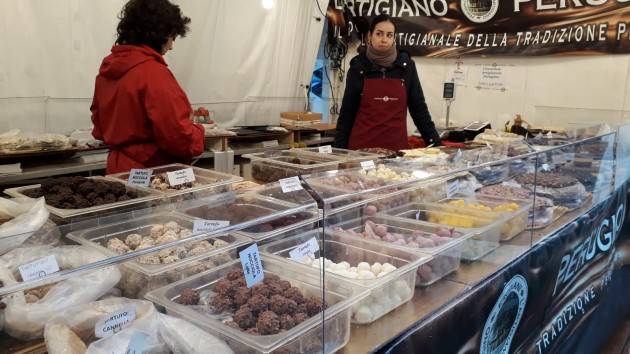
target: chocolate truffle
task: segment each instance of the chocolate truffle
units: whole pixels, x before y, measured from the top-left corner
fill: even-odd
[[[224,312],[228,310],[232,307],[233,303],[231,299],[227,296],[217,295],[213,297],[211,304],[212,308],[218,313]]]
[[[234,295],[234,304],[237,306],[245,305],[252,295],[252,291],[249,289],[245,287],[241,287],[236,290],[236,291]]]
[[[286,298],[280,295],[272,295],[270,302],[270,310],[274,312],[279,315],[288,314],[294,314],[297,310],[297,303],[294,301]]]
[[[256,319],[250,308],[247,306],[241,306],[239,310],[237,310],[233,317],[234,322],[237,323],[240,328],[245,330],[250,328],[256,326]]]
[[[263,311],[260,315],[256,324],[256,327],[261,335],[270,335],[277,334],[280,330],[280,323],[278,315],[271,311]]]
[[[257,313],[263,312],[269,309],[269,299],[261,295],[253,295],[247,302],[247,306],[253,311]]]
[[[294,327],[296,323],[295,322],[291,315],[287,314],[282,314],[279,319],[280,323],[280,328],[283,330],[288,330]]]
[[[310,317],[305,313],[301,312],[299,312],[293,316],[293,319],[296,325],[305,321]]]
[[[190,288],[188,288],[183,290],[180,294],[178,301],[180,304],[187,305],[196,305],[199,303],[200,297],[198,291],[195,290]]]

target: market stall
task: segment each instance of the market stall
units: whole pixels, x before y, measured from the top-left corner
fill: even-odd
[[[78,353],[139,347],[168,353],[183,345],[191,352],[201,352],[210,346],[219,352],[288,353],[403,351],[411,347],[435,351],[445,343],[439,339],[457,333],[448,343],[448,352],[471,345],[532,351],[577,343],[571,332],[587,333],[590,320],[598,318],[598,306],[564,328],[563,336],[545,340],[555,325],[555,315],[592,286],[598,299],[609,284],[615,284],[624,264],[626,234],[620,233],[626,211],[625,140],[621,138],[627,126],[610,133],[577,135],[562,144],[508,156],[508,146],[499,141],[472,149],[408,151],[386,159],[377,154],[327,148],[297,149],[251,156],[261,187],[243,190],[241,178],[201,168],[178,164],[94,178],[64,177],[6,191],[16,204],[3,213],[3,252],[0,256],[2,329],[1,341],[11,348],[41,348],[42,340],[50,353],[71,348]],[[499,322],[497,313],[513,290],[510,307]],[[555,299],[544,314],[535,310],[551,296]],[[207,342],[197,341],[193,333],[207,333]],[[527,285],[510,290],[522,277]],[[31,229],[25,234],[20,226],[28,221]],[[539,337],[524,327],[542,329]],[[583,282],[575,281],[588,271],[591,275]],[[514,332],[496,327],[514,324]],[[75,311],[86,314],[80,324]],[[497,340],[486,339],[503,332]],[[191,331],[176,330],[181,325]]]

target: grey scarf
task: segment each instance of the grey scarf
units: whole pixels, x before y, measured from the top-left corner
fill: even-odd
[[[389,49],[384,52],[378,51],[370,44],[367,45],[366,56],[371,62],[380,66],[390,68],[393,64],[397,57],[397,49],[394,43]]]

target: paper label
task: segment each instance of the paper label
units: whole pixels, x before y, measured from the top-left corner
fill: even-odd
[[[262,143],[263,147],[267,148],[270,147],[275,147],[279,146],[279,144],[277,140],[273,140],[269,141],[263,141]]]
[[[543,171],[550,171],[550,169],[549,165],[545,163],[546,164],[542,164],[541,169]]]
[[[291,259],[298,262],[302,262],[303,259],[308,256],[313,256],[319,250],[319,246],[317,241],[314,237],[300,245],[294,249],[289,253]]]
[[[450,198],[456,194],[459,190],[460,183],[459,180],[452,180],[454,181],[449,181],[447,184],[447,198]]]
[[[192,168],[188,168],[184,169],[170,172],[167,172],[167,176],[168,180],[170,186],[175,186],[180,185],[186,183],[195,182],[195,177],[194,172]]]
[[[103,338],[108,337],[114,334],[119,332],[123,329],[132,324],[136,317],[136,310],[135,306],[131,306],[131,307],[114,312],[102,318],[96,323],[95,328],[95,335],[99,338]]]
[[[127,348],[125,354],[143,354],[147,345],[149,335],[143,332],[136,331],[132,336]]]
[[[366,171],[371,170],[376,168],[373,160],[370,160],[366,161],[362,161],[361,163],[361,167]]]
[[[230,226],[230,221],[222,220],[195,220],[193,227],[193,233],[195,234],[203,232],[210,232]]]
[[[264,273],[258,249],[257,244],[254,244],[241,251],[239,255],[242,266],[247,287],[250,288],[256,284],[261,282],[264,278]]]
[[[415,219],[418,220],[420,220],[420,216],[421,212],[422,211],[418,210],[415,215]]]
[[[40,279],[50,274],[58,272],[60,269],[54,255],[49,255],[49,256],[41,258],[29,263],[23,265],[18,268],[23,282]]]
[[[323,153],[330,154],[332,153],[332,146],[330,145],[324,145],[326,146],[322,146],[318,147],[319,153]]]
[[[552,139],[553,137],[553,135],[551,131],[549,131],[546,135],[546,136],[548,139]]]
[[[151,178],[153,171],[150,169],[131,169],[128,179],[127,184],[136,186],[149,187]]]
[[[299,177],[295,176],[293,177],[287,178],[279,180],[280,185],[283,192],[283,193],[287,193],[295,191],[302,190],[303,188],[300,181]]]

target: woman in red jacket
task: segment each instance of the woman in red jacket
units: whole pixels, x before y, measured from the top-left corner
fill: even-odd
[[[107,174],[127,171],[133,168],[146,168],[176,162],[185,162],[202,153],[204,146],[204,127],[191,121],[192,109],[186,95],[167,66],[163,55],[172,48],[176,36],[185,37],[191,19],[182,15],[180,8],[166,0],[130,0],[123,8],[117,28],[117,40],[109,55],[103,59],[95,84],[95,91],[91,107],[94,138],[104,141],[110,150],[107,166]]]

